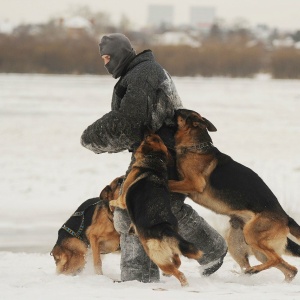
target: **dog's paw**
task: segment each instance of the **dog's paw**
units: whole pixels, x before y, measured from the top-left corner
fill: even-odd
[[[249,267],[251,268],[246,269],[244,273],[247,274],[251,275],[256,274],[260,272],[260,270],[258,270],[254,267]]]
[[[118,206],[118,201],[116,200],[111,200],[109,203],[109,207],[111,212],[114,212],[116,206],[117,208]]]
[[[118,201],[116,200],[111,200],[109,203],[109,205],[113,207],[118,206]]]
[[[127,208],[125,202],[124,204],[122,200],[121,202],[118,198],[117,200],[112,200],[109,202],[110,210],[112,211],[113,208],[111,207],[117,207],[122,209],[126,209]]]
[[[189,285],[189,284],[184,274],[180,272],[181,273],[178,278],[180,282],[182,287],[188,287]]]
[[[290,270],[288,270],[290,271],[285,274],[285,282],[291,282],[294,278],[298,272],[299,271],[295,268]]]
[[[95,267],[95,274],[99,275],[103,275],[103,272],[101,267]]]

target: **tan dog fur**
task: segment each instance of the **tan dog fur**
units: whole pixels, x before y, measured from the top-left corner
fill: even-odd
[[[130,171],[123,184],[121,195],[115,200],[110,201],[110,206],[117,206],[124,209],[129,209],[129,215],[131,216],[130,211],[130,207],[137,205],[137,201],[151,202],[155,208],[155,202],[158,195],[152,195],[153,188],[147,189],[146,184],[140,182],[143,180],[147,183],[152,182],[154,177],[160,174],[165,185],[167,193],[162,195],[160,199],[166,203],[163,205],[170,207],[169,192],[167,185],[167,172],[168,150],[159,136],[155,134],[148,134],[135,153],[135,161]],[[133,217],[131,219],[133,223],[134,231],[138,236],[146,252],[152,261],[163,271],[165,275],[173,275],[179,280],[182,286],[187,286],[188,282],[184,274],[178,270],[181,264],[180,255],[195,259],[201,258],[202,252],[193,245],[184,240],[171,225],[165,225],[166,219],[162,224],[158,224],[152,227],[140,227],[134,220],[134,213],[132,213]],[[158,162],[148,157],[155,157],[154,153],[163,153],[162,159],[165,165],[165,170],[161,171],[156,169],[154,174],[153,169]],[[160,214],[160,211],[150,212],[145,210],[139,212],[145,215],[153,213],[157,216]],[[135,197],[131,191],[132,187],[135,191],[140,190],[139,196]],[[175,218],[176,225],[177,221],[170,208],[169,213],[169,219]],[[153,180],[162,180],[160,178]],[[128,196],[129,191],[132,193]],[[144,194],[143,198],[140,194]],[[168,235],[164,234],[168,231]],[[144,206],[149,208],[149,205]]]
[[[181,181],[169,180],[169,187],[171,191],[187,194],[193,201],[219,214],[226,215],[231,218],[231,226],[227,238],[229,252],[245,273],[252,274],[274,267],[283,272],[286,281],[291,281],[297,273],[297,269],[286,262],[281,256],[286,251],[287,235],[290,233],[300,240],[300,226],[285,213],[276,198],[259,177],[251,170],[235,162],[228,156],[220,152],[214,147],[205,145],[212,142],[207,131],[216,131],[215,127],[206,119],[196,112],[187,110],[179,110],[177,114],[178,129],[175,136],[177,159],[177,165]],[[261,263],[255,266],[250,266],[248,256],[253,253]],[[243,192],[243,186],[255,196],[251,199],[247,199],[248,192]]]
[[[113,214],[109,207],[109,201],[119,196],[120,186],[119,182],[124,176],[116,178],[108,185],[104,188],[100,194],[99,200],[105,200],[103,205],[97,204],[94,211],[91,225],[87,228],[85,233],[86,237],[89,242],[92,251],[94,268],[96,274],[103,275],[102,266],[101,253],[109,253],[119,250],[120,236],[113,226]],[[69,237],[64,239],[61,245],[56,245],[50,254],[53,255],[56,265],[56,274],[75,275],[82,271],[86,263],[86,256],[88,249],[87,245],[81,240],[75,237]],[[106,200],[108,204],[104,204]]]

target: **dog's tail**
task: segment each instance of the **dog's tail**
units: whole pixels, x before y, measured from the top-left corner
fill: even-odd
[[[294,256],[296,257],[300,257],[300,245],[288,238],[287,241],[286,249],[285,250],[285,254],[288,255]]]
[[[290,230],[290,234],[297,238],[297,239],[300,244],[300,226],[295,220],[288,216],[288,226]],[[300,245],[299,245],[291,240],[289,238],[288,240],[286,250],[288,253],[289,254],[300,257]]]
[[[300,226],[295,220],[288,216],[288,226],[290,230],[290,233],[300,241]]]
[[[203,252],[197,248],[194,244],[187,241],[180,235],[177,233],[176,232],[176,237],[178,241],[178,246],[181,253],[186,257],[198,260],[199,259],[203,256]]]

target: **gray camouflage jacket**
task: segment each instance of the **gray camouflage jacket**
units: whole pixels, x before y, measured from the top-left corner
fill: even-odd
[[[175,110],[182,107],[181,101],[174,84],[170,76],[155,60],[151,50],[147,50],[137,55],[129,64],[121,77],[114,87],[111,106],[111,111],[106,114],[89,126],[83,133],[81,137],[81,144],[96,153],[102,153],[107,152],[111,153],[134,149],[139,144],[143,137],[143,131],[146,127],[151,129],[155,132],[164,126],[171,126],[175,124],[173,119]]]

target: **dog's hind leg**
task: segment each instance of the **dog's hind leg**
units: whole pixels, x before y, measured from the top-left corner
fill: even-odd
[[[291,282],[294,278],[296,275],[298,271],[297,268],[296,268],[293,266],[284,261],[282,261],[284,262],[276,266],[276,268],[283,272],[283,273],[285,277],[285,281],[287,282]]]
[[[181,262],[180,258],[178,254],[174,254],[172,260],[172,261],[174,265],[178,270],[179,266],[180,268]],[[172,274],[167,274],[163,272],[163,276],[167,276],[168,277],[172,276]]]
[[[295,276],[297,273],[297,269],[295,274],[295,268],[284,261],[284,263],[281,263],[276,266],[275,267],[283,273],[285,277],[285,281],[288,282],[292,281],[292,280]],[[260,252],[255,250],[254,249],[253,253],[257,259],[258,260],[263,263],[265,263],[267,260],[266,256]]]
[[[174,265],[178,270],[181,264],[181,260],[178,254],[176,252],[173,256],[172,261]],[[164,276],[172,276],[172,274],[163,273]]]
[[[173,257],[172,261],[173,261],[174,264],[177,269],[180,267],[181,263],[181,262],[180,258],[178,254],[174,254]]]
[[[188,282],[184,274],[178,270],[175,264],[169,264],[165,265],[161,264],[157,264],[159,268],[163,271],[163,273],[165,276],[172,275],[176,277],[180,282],[182,287],[184,287],[188,286]]]
[[[297,273],[297,269],[286,262],[280,256],[284,251],[286,243],[286,238],[289,231],[285,224],[281,219],[274,216],[271,218],[268,216],[259,215],[244,225],[244,234],[246,242],[251,246],[255,253],[257,251],[262,254],[258,258],[264,261],[262,264],[251,267],[246,270],[246,273],[250,274],[254,274],[272,267],[276,267],[283,272],[287,281],[291,281]]]
[[[152,261],[163,271],[164,275],[168,276],[168,274],[175,276],[180,282],[182,287],[188,286],[188,282],[184,274],[177,269],[181,263],[179,256],[180,252],[177,245],[178,241],[174,238],[163,238],[162,240],[152,239],[147,240],[140,238],[146,252]]]

